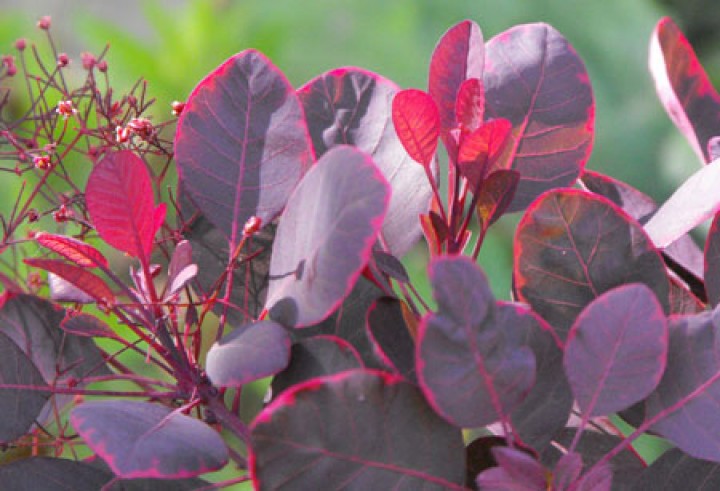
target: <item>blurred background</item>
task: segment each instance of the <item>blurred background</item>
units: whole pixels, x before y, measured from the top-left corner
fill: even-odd
[[[453,24],[468,17],[480,25],[486,39],[516,24],[541,21],[550,23],[570,41],[587,65],[596,98],[596,141],[588,167],[626,181],[662,202],[700,164],[681,135],[673,128],[658,101],[647,68],[647,51],[652,28],[662,16],[671,15],[688,36],[713,80],[720,81],[720,3],[716,0],[475,0],[310,0],[133,0],[111,1],[53,0],[0,0],[0,53],[11,52],[12,43],[21,36],[42,44],[42,33],[34,25],[43,14],[52,16],[52,30],[61,51],[67,51],[80,75],[80,52],[99,53],[109,44],[107,59],[112,84],[120,93],[142,76],[149,81],[149,94],[157,98],[156,111],[168,111],[172,100],[183,100],[200,79],[229,56],[251,46],[267,54],[297,87],[323,71],[345,65],[359,66],[380,73],[403,87],[426,88],[429,57],[438,38]],[[511,259],[511,239],[517,217],[502,220],[488,236],[481,258],[498,296],[508,299]],[[422,249],[408,259],[408,263],[424,264]],[[164,120],[169,112],[157,115]]]

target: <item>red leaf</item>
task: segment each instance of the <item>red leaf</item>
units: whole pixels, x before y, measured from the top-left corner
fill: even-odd
[[[58,276],[99,301],[109,303],[114,302],[114,294],[104,281],[100,278],[87,270],[60,260],[27,258],[23,261],[30,266],[40,268]]]
[[[498,170],[489,175],[481,187],[476,205],[476,209],[481,228],[485,230],[502,216],[512,201],[521,175],[518,172],[510,170]]]
[[[151,180],[149,173],[143,161],[131,151],[121,151],[109,154],[95,166],[88,180],[86,192],[86,202],[91,219],[100,236],[112,246],[135,257],[147,257],[152,247],[154,234],[157,226]]]
[[[484,86],[482,80],[477,78],[471,78],[466,80],[461,84],[457,94],[455,111],[457,121],[462,129],[471,132],[476,130],[483,123],[484,117],[484,109],[485,101]]]
[[[670,18],[666,17],[659,21],[653,33],[651,41],[649,59],[650,70],[655,81],[657,93],[671,119],[687,139],[700,159],[706,163],[712,160],[707,145],[714,136],[720,135],[720,96],[713,87],[705,71],[699,62],[691,45],[675,23]]]
[[[398,92],[394,97],[392,107],[392,120],[399,138],[409,155],[416,161],[426,166],[430,164],[435,156],[440,130],[440,119],[437,106],[431,97],[423,91],[415,89],[409,89]]]
[[[86,243],[71,237],[41,232],[35,235],[36,241],[41,245],[61,255],[78,266],[87,267],[108,266],[107,260],[98,250]]]
[[[440,39],[433,52],[430,65],[428,91],[439,108],[442,135],[444,136],[456,126],[456,103],[459,89],[465,80],[472,78],[482,79],[483,75],[485,55],[485,47],[481,31],[478,25],[472,21],[466,20],[450,28]]]
[[[488,169],[492,167],[507,145],[512,128],[512,124],[507,119],[496,119],[483,125],[472,133],[465,136],[462,140],[457,159],[459,171],[469,181],[471,190],[475,190],[479,187],[479,183],[485,176]]]

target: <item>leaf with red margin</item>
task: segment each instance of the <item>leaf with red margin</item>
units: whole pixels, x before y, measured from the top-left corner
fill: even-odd
[[[115,299],[113,292],[103,280],[94,274],[81,267],[70,264],[60,260],[32,258],[27,258],[23,261],[30,266],[40,268],[58,276],[92,297],[98,302],[113,303]]]
[[[499,314],[487,280],[480,267],[467,257],[442,257],[433,260],[428,269],[434,297],[438,306],[437,311],[429,314],[421,321],[416,346],[416,363],[418,380],[425,396],[436,411],[447,420],[460,427],[476,427],[507,419],[512,411],[518,407],[535,382],[536,361],[533,351],[522,343],[525,334],[517,321],[514,308]]]
[[[546,470],[540,463],[527,453],[517,449],[505,447],[493,447],[492,452],[499,466],[488,469],[479,474],[476,479],[476,483],[479,489],[490,491],[512,490],[517,491],[534,491],[547,488]]]
[[[0,443],[10,443],[26,434],[38,418],[51,394],[50,390],[38,369],[32,361],[13,341],[6,333],[0,332],[0,389],[0,412],[3,416],[0,420]],[[6,388],[11,385],[28,387],[28,389],[14,388]]]
[[[669,245],[712,216],[720,209],[720,195],[716,192],[720,186],[720,160],[716,160],[701,168],[686,180],[657,211],[645,225],[645,230],[657,247],[663,248]]]
[[[317,335],[300,341],[292,345],[289,366],[274,377],[272,383],[272,393],[274,398],[287,389],[298,384],[314,378],[338,373],[349,370],[363,367],[363,362],[354,347],[347,341],[337,336],[329,335]]]
[[[704,253],[704,269],[705,287],[709,303],[713,306],[717,306],[720,301],[720,214],[716,214],[713,221],[707,236]]]
[[[662,258],[645,233],[642,226],[606,198],[578,190],[558,190],[545,193],[529,207],[518,226],[514,242],[515,261],[513,279],[518,299],[527,303],[552,326],[563,340],[581,310],[602,293],[620,285],[637,282],[645,284],[651,288],[667,313],[669,309],[669,284]]]
[[[438,106],[441,120],[441,133],[443,138],[457,125],[456,112],[456,104],[459,90],[465,81],[473,78],[482,79],[485,61],[485,46],[481,30],[475,22],[466,19],[452,27],[440,38],[432,54],[429,71],[428,91]]]
[[[481,229],[485,230],[499,219],[507,209],[512,201],[520,179],[520,175],[517,171],[507,170],[498,170],[489,175],[483,184],[478,195],[476,210]]]
[[[457,93],[455,112],[457,121],[463,131],[472,132],[480,127],[484,120],[485,96],[483,83],[481,79],[477,78],[470,78],[461,83]]]
[[[563,368],[563,352],[551,327],[545,322],[525,304],[498,302],[496,312],[498,324],[507,325],[512,324],[523,333],[521,344],[529,347],[535,355],[536,365],[535,383],[520,404],[511,414],[512,426],[523,443],[539,451],[546,447],[560,430],[566,426],[573,404],[573,395]]]
[[[117,476],[124,478],[175,478],[190,477],[221,468],[228,461],[228,450],[219,434],[203,422],[163,406],[145,402],[121,400],[88,401],[75,407],[70,414],[70,422],[89,447],[103,459]]]
[[[381,234],[390,252],[401,259],[420,238],[421,230],[417,217],[429,211],[432,192],[424,167],[418,165],[408,154],[399,139],[392,122],[392,100],[399,88],[395,83],[374,73],[357,68],[349,67],[329,71],[313,79],[297,91],[304,108],[314,148],[318,158],[334,146],[346,144],[354,146],[370,155],[392,187],[390,207],[384,221]]]
[[[655,201],[650,197],[629,185],[612,177],[585,169],[581,178],[582,185],[588,190],[607,198],[622,209],[640,223],[645,224],[652,216],[658,207]],[[682,271],[669,261],[668,266],[680,276],[684,278],[689,273],[695,277],[699,283],[703,277],[703,253],[691,237],[686,235],[681,237],[662,251],[672,260],[687,271]]]
[[[154,236],[157,228],[152,185],[150,175],[143,160],[131,151],[124,150],[107,154],[93,169],[88,180],[85,195],[87,207],[92,222],[101,238],[117,249],[137,258],[148,257],[152,248]]]
[[[334,375],[311,380],[285,391],[258,415],[251,427],[253,443],[249,460],[250,471],[256,489],[278,489],[290,481],[296,489],[341,489],[384,490],[389,489],[462,490],[465,475],[462,433],[438,417],[426,403],[417,387],[395,376],[375,371],[353,370]],[[383,430],[383,438],[377,438],[379,429]],[[432,435],[432,443],[428,444],[427,435]]]
[[[0,465],[0,482],[9,489],[20,491],[40,490],[87,491],[97,491],[114,478],[111,472],[102,470],[86,463],[67,459],[44,457],[31,457]]]
[[[566,341],[564,360],[565,371],[580,409],[588,417],[604,416],[623,410],[642,400],[654,390],[659,382],[666,365],[668,334],[666,317],[652,290],[643,284],[637,283],[621,286],[604,293],[594,300],[581,312],[570,330]]]
[[[588,75],[581,59],[563,36],[550,25],[539,23],[516,26],[492,38],[486,45],[484,80],[486,95],[486,118],[506,118],[513,124],[511,140],[497,164],[497,168],[509,168],[520,172],[522,177],[510,211],[524,210],[539,194],[550,189],[572,185],[581,173],[590,155],[594,131],[594,100]]]
[[[90,245],[74,238],[70,237],[42,232],[35,234],[35,240],[41,245],[61,255],[75,264],[84,267],[108,267],[107,259],[96,249]]]
[[[720,96],[714,88],[688,40],[674,22],[668,16],[659,21],[654,30],[651,39],[649,57],[649,68],[655,82],[657,94],[672,121],[690,143],[693,149],[703,163],[707,163],[712,160],[709,153],[708,144],[713,137],[720,135]]]
[[[417,383],[415,363],[415,345],[409,324],[408,317],[412,316],[403,301],[389,297],[382,297],[374,302],[368,311],[367,316],[366,329],[376,353],[386,366],[402,376],[410,382]]]
[[[326,153],[306,175],[290,197],[277,229],[270,266],[270,281],[266,305],[273,319],[287,326],[303,327],[319,322],[332,313],[350,292],[370,256],[388,206],[390,187],[370,157],[353,147],[339,146]]]
[[[694,459],[675,447],[665,453],[649,467],[643,471],[638,481],[634,484],[632,489],[638,491],[655,491],[659,489],[685,489],[699,491],[714,491],[720,488],[720,465],[706,460]]]
[[[425,166],[429,166],[434,161],[440,132],[440,120],[438,110],[434,101],[426,92],[415,89],[406,89],[396,93],[393,99],[392,108],[392,120],[399,139],[410,156],[417,162]]]
[[[60,328],[66,332],[77,336],[86,337],[94,337],[117,338],[115,334],[105,322],[92,315],[81,313],[71,313],[68,311],[60,324]]]
[[[302,108],[293,88],[282,72],[262,54],[253,50],[246,50],[228,59],[199,83],[190,95],[178,122],[175,140],[175,155],[182,184],[204,215],[235,245],[240,239],[243,227],[250,217],[258,216],[264,225],[270,222],[283,208],[291,192],[314,159]]]
[[[222,387],[239,387],[255,380],[278,373],[286,367],[290,360],[290,336],[284,327],[272,321],[260,321],[255,323],[239,327],[214,344],[207,353],[206,372],[214,385]]]
[[[670,319],[667,367],[657,388],[646,400],[646,419],[658,420],[651,428],[693,457],[720,462],[720,421],[717,417],[720,409],[720,324],[717,311],[705,312],[691,316],[678,316]]]

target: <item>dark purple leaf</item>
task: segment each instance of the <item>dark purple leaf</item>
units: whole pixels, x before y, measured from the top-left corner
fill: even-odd
[[[481,491],[535,491],[547,488],[546,470],[539,462],[525,452],[517,449],[504,447],[495,447],[492,451],[499,466],[484,471],[477,477],[476,482]]]
[[[644,283],[652,289],[667,313],[669,309],[668,297],[669,285],[662,259],[637,222],[605,198],[578,190],[562,190],[547,192],[532,204],[519,224],[515,238],[514,284],[519,300],[527,303],[552,326],[563,340],[577,316],[584,307],[604,292],[621,285],[635,282]]]
[[[514,27],[494,37],[487,43],[484,79],[486,95],[486,118],[506,118],[513,124],[511,142],[496,166],[518,171],[522,176],[510,211],[522,210],[545,190],[572,185],[581,173],[590,155],[594,130],[594,100],[588,75],[581,59],[563,36],[547,24],[529,24]]]
[[[231,324],[240,325],[258,318],[265,303],[269,278],[269,268],[276,225],[271,223],[247,240],[238,260],[234,265],[232,287],[229,299],[228,320]],[[201,214],[192,221],[185,235],[192,246],[192,262],[198,265],[198,273],[195,279],[196,292],[212,295],[218,279],[226,270],[229,257],[227,238]],[[225,305],[217,302],[213,309],[217,314],[225,311]],[[226,293],[223,286],[221,294]]]
[[[651,39],[649,59],[650,70],[655,82],[657,94],[671,119],[687,139],[702,162],[706,163],[712,161],[707,149],[709,140],[720,133],[720,97],[713,87],[705,71],[697,58],[691,45],[675,23],[668,16],[658,22]]]
[[[643,284],[636,283],[621,286],[606,292],[595,299],[580,313],[568,334],[565,347],[564,364],[566,373],[580,410],[588,417],[603,416],[622,410],[643,399],[657,387],[665,367],[668,342],[667,322],[662,307],[651,290]]]
[[[409,276],[404,266],[401,261],[391,254],[378,250],[373,250],[373,259],[377,267],[380,271],[396,281],[403,283],[408,283],[410,280]]]
[[[482,185],[479,194],[476,209],[481,228],[486,229],[500,218],[507,209],[513,198],[519,182],[520,176],[519,172],[508,170],[498,170],[489,175]]]
[[[714,161],[703,167],[686,180],[658,210],[645,225],[646,232],[657,247],[664,248],[715,214],[720,208],[720,200],[717,190],[720,186],[720,160]]]
[[[707,149],[709,156],[710,161],[720,159],[720,136],[714,136],[708,141]]]
[[[514,310],[498,314],[493,296],[483,272],[472,260],[464,256],[437,258],[431,263],[429,273],[434,297],[438,305],[437,312],[430,313],[421,322],[417,339],[416,362],[418,379],[427,399],[439,414],[457,426],[466,427],[482,426],[501,420],[506,420],[527,394],[535,381],[535,358],[531,349],[521,344],[525,331],[516,322]]]
[[[113,247],[134,257],[148,257],[152,248],[154,236],[158,228],[151,178],[146,166],[142,159],[129,150],[107,153],[104,158],[96,164],[89,176],[85,192],[85,199],[91,220],[101,238]]]
[[[590,171],[586,169],[583,173],[581,180],[586,189],[607,198],[640,223],[645,224],[651,217],[658,207],[654,200],[642,192],[623,182],[599,173]],[[696,278],[703,280],[703,253],[690,236],[681,237],[662,251]],[[675,271],[681,274],[673,265],[669,264]]]
[[[383,490],[387,489],[462,490],[465,475],[464,450],[461,433],[434,414],[417,388],[397,377],[379,372],[355,370],[312,380],[284,392],[258,416],[252,426],[252,444],[249,465],[256,489],[277,489],[291,482],[295,489],[334,489]],[[432,442],[427,441],[427,435],[432,435]]]
[[[0,479],[3,489],[18,491],[97,491],[114,478],[111,472],[98,469],[86,463],[65,459],[45,457],[32,457],[0,465]],[[118,490],[114,486],[112,490]]]
[[[424,166],[429,166],[434,161],[440,133],[440,120],[437,106],[431,97],[426,92],[415,89],[405,89],[396,93],[393,99],[392,108],[392,120],[399,139],[410,156],[417,162]]]
[[[290,358],[290,338],[288,332],[280,325],[271,321],[262,321],[240,327],[214,344],[208,351],[206,365],[206,372],[215,386],[228,387],[239,387],[255,380],[278,373],[288,365]]]
[[[671,313],[679,315],[686,314],[694,314],[706,310],[706,304],[695,296],[686,285],[676,278],[670,276],[670,290],[669,297]]]
[[[272,382],[272,393],[274,397],[290,387],[313,378],[334,374],[349,370],[364,367],[359,355],[350,343],[336,336],[319,335],[310,338],[304,339],[292,345],[291,349],[290,362],[286,369],[276,375]]]
[[[443,138],[451,130],[457,126],[456,111],[456,104],[459,90],[464,82],[469,79],[482,79],[485,60],[485,48],[482,33],[478,25],[473,21],[465,20],[450,28],[441,38],[434,49],[430,64],[428,88],[439,109]],[[467,112],[463,111],[463,120]]]
[[[166,296],[171,296],[176,294],[193,278],[197,275],[198,267],[192,261],[192,244],[187,240],[182,240],[176,246],[168,266],[168,270],[167,289]]]
[[[61,235],[52,234],[44,232],[40,232],[35,235],[35,240],[41,245],[64,257],[79,266],[90,267],[108,266],[107,259],[96,249],[90,245],[75,238]]]
[[[529,346],[535,354],[536,366],[535,383],[523,401],[511,414],[512,425],[523,443],[539,451],[549,444],[555,433],[565,427],[573,404],[573,396],[563,368],[563,352],[551,328],[536,314],[524,304],[511,304],[499,302],[496,313],[498,323],[505,325],[514,324],[516,328],[523,331],[522,345]]]
[[[41,374],[31,360],[7,335],[0,331],[0,415],[0,443],[9,443],[23,436],[31,427],[40,414],[50,395],[50,391]],[[28,387],[30,389],[12,388],[6,388],[12,385],[19,385]]]
[[[713,306],[717,306],[720,301],[720,214],[716,214],[708,233],[705,245],[704,256],[704,269],[705,287],[709,303]]]
[[[402,301],[389,297],[383,297],[374,302],[368,311],[367,326],[368,336],[372,341],[379,358],[383,360],[384,364],[401,375],[409,382],[417,383],[415,365],[415,344],[409,326],[408,317],[412,315]]]
[[[298,95],[304,107],[315,151],[319,157],[335,146],[345,144],[354,146],[370,155],[392,187],[390,207],[384,221],[381,234],[390,252],[397,257],[403,257],[420,238],[421,230],[417,217],[428,212],[432,191],[425,170],[408,155],[398,137],[392,122],[392,100],[398,89],[396,84],[376,74],[356,68],[343,68],[327,72],[317,77],[298,90]]]
[[[163,406],[144,402],[120,400],[86,402],[75,407],[71,413],[70,420],[74,428],[92,450],[102,457],[117,476],[125,478],[178,478],[195,476],[224,466],[228,458],[228,451],[220,435],[203,422]]]
[[[96,301],[102,303],[113,303],[115,299],[113,292],[107,284],[99,277],[82,267],[61,260],[51,259],[27,258],[23,261],[30,266],[40,268],[59,277],[89,296]]]
[[[717,311],[671,318],[667,367],[658,387],[646,400],[647,419],[654,418],[660,419],[651,429],[665,437],[681,449],[693,457],[720,462],[720,419],[716,417],[720,412],[720,341],[720,324]]]
[[[604,463],[592,468],[587,474],[582,476],[578,482],[573,486],[572,491],[609,491],[612,489],[613,477],[613,473],[611,467],[608,463]]]
[[[165,479],[148,478],[136,479],[121,479],[116,477],[114,483],[108,483],[102,491],[195,491],[208,487],[210,483],[199,478]],[[113,476],[111,469],[102,459],[97,458],[88,461],[89,465],[95,468],[108,473],[111,476]]]
[[[720,465],[706,460],[694,459],[678,449],[672,449],[664,454],[642,473],[640,478],[633,488],[634,491],[655,491],[659,489],[674,490],[686,489],[696,491],[714,491],[720,488]]]
[[[0,309],[0,331],[12,339],[24,353],[28,356],[47,382],[60,384],[73,377],[80,388],[84,386],[83,377],[105,375],[110,373],[100,352],[91,338],[66,333],[60,326],[65,316],[65,311],[45,300],[29,295],[23,294],[9,297]],[[38,420],[43,421],[54,416],[54,410],[62,408],[74,398],[70,395],[54,395],[46,405]]]
[[[200,82],[190,95],[178,123],[175,141],[175,155],[182,184],[204,215],[235,245],[240,239],[244,225],[253,216],[259,217],[263,224],[268,223],[281,211],[294,187],[313,160],[313,153],[301,105],[292,87],[283,74],[261,52],[246,50],[230,58]]]
[[[92,315],[81,313],[71,313],[67,312],[59,327],[71,335],[86,337],[96,337],[115,338],[117,337],[107,324],[96,317]]]
[[[277,230],[270,267],[270,283],[266,305],[274,319],[288,326],[303,327],[321,321],[334,311],[349,293],[369,258],[388,206],[390,187],[369,156],[351,147],[343,146],[333,149],[324,155],[302,180],[289,200]]]

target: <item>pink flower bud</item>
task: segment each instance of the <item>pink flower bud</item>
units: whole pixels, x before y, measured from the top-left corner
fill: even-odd
[[[70,99],[66,101],[59,101],[56,109],[56,113],[60,115],[65,119],[77,113],[77,110],[73,107],[73,103]]]
[[[97,62],[95,56],[91,53],[87,52],[83,52],[82,54],[81,52],[81,59],[83,68],[87,70],[90,70],[95,66]]]
[[[15,44],[15,48],[20,51],[23,51],[26,47],[26,41],[24,38],[20,38],[16,40]]]
[[[172,109],[172,114],[177,117],[181,114],[185,107],[185,102],[174,101],[171,105]]]
[[[44,30],[49,30],[51,26],[51,17],[49,16],[44,16],[39,19],[39,20],[37,24],[37,27]]]
[[[69,64],[70,60],[67,54],[65,53],[61,53],[58,55],[57,66],[62,68],[67,66]]]

